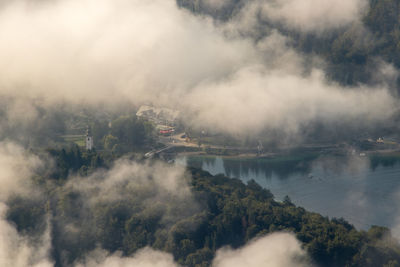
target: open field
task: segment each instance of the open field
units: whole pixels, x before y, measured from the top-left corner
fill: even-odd
[[[70,143],[74,143],[81,147],[85,146],[85,137],[82,135],[63,135],[65,136],[61,136],[64,140],[65,142]]]

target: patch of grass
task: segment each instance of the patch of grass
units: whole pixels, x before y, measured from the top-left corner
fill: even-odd
[[[81,147],[84,147],[85,145],[85,136],[81,135],[63,135],[65,136],[61,136],[64,140],[65,142],[70,143],[74,143]]]

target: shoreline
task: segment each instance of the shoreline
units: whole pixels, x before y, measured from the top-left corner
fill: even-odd
[[[186,151],[176,152],[176,156],[188,156],[211,157],[217,157],[229,159],[247,159],[251,160],[258,159],[265,159],[272,160],[287,156],[291,157],[304,155],[309,156],[330,155],[343,156],[347,155],[351,156],[351,155],[359,157],[384,156],[400,157],[400,149],[375,150],[361,151],[357,152],[357,154],[352,154],[347,150],[340,148],[327,151],[323,149],[318,150],[306,150],[302,151],[296,149],[302,149],[300,148],[295,148],[291,151],[285,151],[264,153],[260,155],[256,153],[252,153],[248,152],[231,154],[213,153],[208,153],[202,150],[200,151]]]

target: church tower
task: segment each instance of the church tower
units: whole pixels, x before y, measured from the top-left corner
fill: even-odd
[[[86,150],[92,150],[93,148],[93,138],[91,134],[90,127],[88,126],[87,128],[85,140],[86,140]]]

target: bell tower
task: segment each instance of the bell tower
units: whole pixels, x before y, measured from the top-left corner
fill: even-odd
[[[85,140],[86,144],[86,150],[92,150],[93,148],[93,137],[92,137],[90,128],[88,125],[86,132]]]

